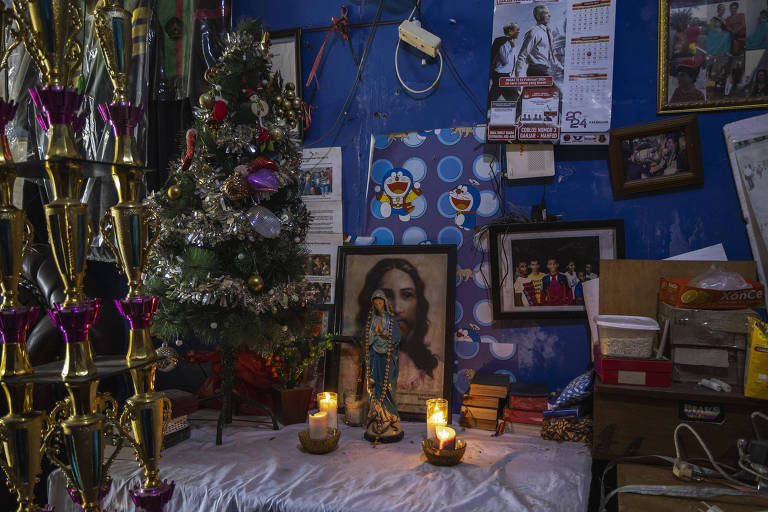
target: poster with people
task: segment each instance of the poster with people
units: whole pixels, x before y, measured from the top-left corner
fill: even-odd
[[[564,143],[607,143],[610,123],[613,47],[613,29],[615,21],[615,0],[578,1],[574,0],[495,0],[488,97],[488,141],[560,141]]]

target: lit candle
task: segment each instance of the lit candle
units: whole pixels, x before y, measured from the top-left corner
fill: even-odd
[[[434,438],[435,436],[435,427],[439,425],[442,426],[446,426],[448,417],[448,403],[447,399],[439,398],[433,398],[426,401],[427,433],[427,439]]]
[[[328,429],[328,416],[326,412],[322,411],[313,414],[309,414],[309,423],[310,439],[319,440],[325,439],[328,435],[327,431]]]
[[[436,437],[436,430],[435,430],[437,426],[443,426],[443,427],[447,425],[447,421],[443,411],[438,411],[430,416],[427,421],[427,439]]]
[[[435,429],[436,437],[438,441],[438,450],[455,450],[455,445],[456,435],[455,430],[449,427],[440,426],[436,426]]]
[[[324,392],[318,394],[318,402],[320,411],[326,412],[328,417],[328,428],[338,428],[337,415],[337,394],[332,392]]]

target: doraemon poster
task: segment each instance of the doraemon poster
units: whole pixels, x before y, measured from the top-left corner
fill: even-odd
[[[498,155],[498,146],[485,144],[485,128],[481,126],[383,134],[373,136],[366,201],[367,215],[365,227],[359,238],[367,243],[381,245],[453,244],[457,246],[457,268],[455,318],[455,339],[458,347],[454,364],[454,395],[460,397],[466,390],[466,378],[455,373],[457,367],[478,369],[491,366],[494,371],[509,372],[513,379],[518,371],[515,345],[506,343],[500,330],[494,328],[489,297],[490,282],[487,240],[474,237],[483,225],[500,214],[499,200],[494,190],[501,171]],[[499,345],[499,349],[489,352],[487,347]]]
[[[382,220],[388,218],[392,215],[397,215],[402,222],[410,221],[412,212],[419,208],[419,217],[425,206],[425,201],[418,201],[422,194],[421,185],[406,168],[393,168],[383,176],[382,185],[375,185],[376,199],[380,204],[371,206],[373,210],[377,205]]]

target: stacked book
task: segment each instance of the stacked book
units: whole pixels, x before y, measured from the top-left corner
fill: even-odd
[[[469,428],[478,428],[493,431],[497,430],[498,421],[501,417],[508,395],[509,377],[505,374],[481,373],[475,375],[470,384],[469,393],[464,395],[461,410],[460,425]]]
[[[171,418],[165,427],[163,434],[163,449],[168,448],[185,440],[190,437],[191,429],[188,420],[188,415],[198,409],[198,399],[195,394],[178,389],[171,389],[162,391],[171,402]]]
[[[505,432],[518,434],[539,436],[543,419],[543,411],[547,410],[548,389],[546,383],[531,384],[521,383],[512,383],[509,387],[509,395],[507,405],[504,411]]]

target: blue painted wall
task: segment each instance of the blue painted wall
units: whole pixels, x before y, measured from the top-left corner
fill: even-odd
[[[721,131],[726,123],[765,112],[753,110],[699,115],[705,174],[704,186],[616,201],[612,196],[605,148],[559,148],[556,152],[556,176],[546,184],[546,199],[549,213],[562,213],[569,219],[625,218],[626,228],[626,256],[635,259],[657,259],[722,241],[730,259],[752,259]],[[344,158],[344,225],[346,234],[360,234],[366,210],[362,201],[366,185],[370,134],[480,124],[485,119],[465,94],[456,79],[446,70],[438,89],[426,98],[415,99],[402,92],[395,76],[393,57],[398,25],[378,26],[358,91],[342,116],[341,127],[319,146],[342,145]],[[612,127],[620,127],[661,119],[656,114],[656,54],[658,3],[654,0],[619,1],[617,14]],[[583,370],[589,359],[587,329],[582,321],[510,321],[497,325],[500,340],[518,344],[517,373],[519,381],[548,381],[551,389],[562,386]],[[471,91],[485,105],[491,34],[492,0],[422,0],[425,26],[442,38],[444,46]],[[326,133],[335,121],[356,73],[355,59],[359,59],[371,28],[351,29],[352,54],[348,43],[334,34],[328,42],[319,71],[320,89],[313,84],[304,94],[316,106],[306,140],[310,143]],[[330,25],[331,16],[339,16],[339,0],[306,0],[287,2],[238,0],[235,5],[235,17],[261,17],[271,30],[300,26],[305,29]],[[438,70],[434,62],[422,68],[419,56],[401,50],[400,71],[412,88],[425,88]],[[541,200],[544,183],[507,188],[507,200],[526,210]],[[348,0],[350,23],[371,22],[377,12],[377,0]],[[303,36],[303,55],[305,80],[326,33],[317,31]],[[401,20],[410,13],[411,0],[384,0],[381,20]]]

